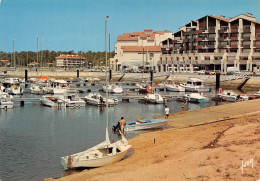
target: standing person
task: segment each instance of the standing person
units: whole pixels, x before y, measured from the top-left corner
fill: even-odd
[[[121,132],[124,136],[124,130],[126,123],[123,116],[122,118],[121,116],[120,124],[121,130]]]
[[[165,119],[168,119],[169,115],[169,109],[167,105],[165,105]]]
[[[187,102],[187,100],[185,98],[182,103],[182,111],[180,112],[184,113],[185,111],[185,106]]]

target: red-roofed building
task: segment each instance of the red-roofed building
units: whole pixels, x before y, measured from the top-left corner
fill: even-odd
[[[82,67],[86,59],[86,58],[76,55],[61,55],[55,58],[55,65],[56,67],[71,68],[76,67],[74,68]]]
[[[118,36],[117,41],[115,45],[115,56],[112,58],[110,60],[113,70],[121,70],[126,68],[137,69],[155,69],[156,65],[160,58],[161,52],[161,42],[169,38],[172,38],[172,32],[168,31],[154,31],[151,29],[144,29],[144,31],[142,32],[125,33]]]

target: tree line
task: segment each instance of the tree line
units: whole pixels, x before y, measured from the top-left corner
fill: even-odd
[[[15,67],[13,66],[20,67],[27,66],[33,62],[38,62],[41,66],[46,67],[48,67],[49,63],[54,63],[56,57],[60,56],[61,54],[72,55],[78,55],[86,58],[85,62],[85,66],[93,66],[100,65],[105,63],[105,51],[103,52],[98,51],[98,52],[87,51],[87,52],[82,51],[78,51],[77,53],[72,50],[73,51],[55,51],[43,50],[38,52],[34,52],[32,51],[10,52],[6,52],[0,51],[0,60],[8,60],[8,62],[6,63],[0,62],[2,66],[6,66]],[[114,57],[114,51],[109,53],[108,54],[108,59],[112,57]]]

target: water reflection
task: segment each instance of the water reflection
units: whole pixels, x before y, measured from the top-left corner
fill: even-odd
[[[47,177],[60,177],[65,173],[60,163],[60,157],[82,151],[95,145],[105,140],[106,113],[106,109],[88,105],[84,108],[61,108],[61,109],[45,107],[37,103],[31,103],[27,102],[24,107],[20,107],[16,102],[14,109],[5,111],[1,109],[0,124],[0,180],[40,180]],[[164,114],[164,104],[143,104],[136,102],[127,103],[121,101],[117,106],[108,108],[109,120],[109,124],[110,140],[118,140],[118,135],[112,133],[111,128],[119,121],[122,116],[128,121],[136,120],[139,118],[148,118]],[[170,101],[166,103],[170,109],[170,113],[181,112],[181,102]],[[186,110],[196,109],[203,107],[214,106],[216,102],[208,102],[210,103],[200,104],[188,103]],[[127,133],[126,137],[130,138],[138,134],[146,132],[147,131]],[[180,95],[184,93],[177,93],[161,92],[159,93],[170,95]],[[39,97],[41,96],[25,94],[24,97]],[[81,97],[85,96],[82,93]],[[65,174],[69,174],[67,171]]]

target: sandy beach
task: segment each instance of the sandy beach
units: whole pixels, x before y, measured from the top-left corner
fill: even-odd
[[[128,141],[133,145],[132,149],[133,153],[130,157],[119,162],[99,168],[87,170],[64,177],[56,180],[69,181],[92,180],[130,180],[170,180],[247,180],[254,181],[260,178],[260,99],[251,101],[234,103],[190,111],[183,113],[171,114],[169,118],[169,128],[140,135],[139,135]],[[51,178],[44,180],[53,180]]]

